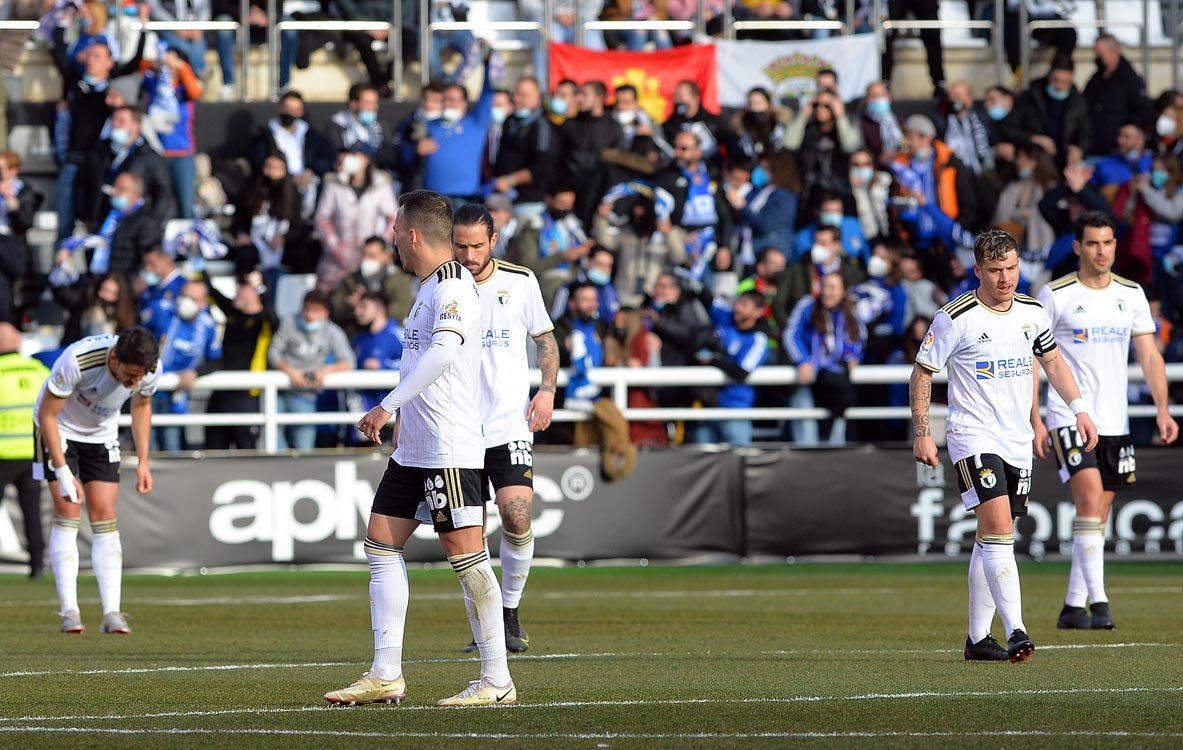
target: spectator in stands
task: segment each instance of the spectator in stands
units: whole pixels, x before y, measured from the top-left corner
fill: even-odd
[[[806,175],[801,197],[805,205],[811,206],[821,191],[835,191],[844,194],[850,192],[847,177],[849,156],[860,147],[859,134],[847,118],[844,102],[830,91],[822,91],[805,106],[802,116],[795,119],[786,132],[784,144],[787,149],[797,153],[799,172]]]
[[[791,20],[797,17],[794,6],[789,0],[739,0],[733,4],[732,12],[736,21],[764,21]],[[745,38],[768,41],[784,41],[794,38],[794,32],[780,29],[745,31]]]
[[[416,152],[424,161],[423,183],[425,188],[449,197],[455,206],[480,201],[481,181],[480,171],[486,138],[491,121],[492,104],[495,90],[489,76],[492,66],[486,65],[482,92],[477,102],[470,109],[465,89],[457,84],[449,84],[443,91],[443,114],[441,118],[426,122],[426,136],[416,143]]]
[[[113,110],[109,137],[98,144],[78,173],[76,189],[78,212],[92,231],[103,221],[111,208],[109,192],[116,178],[123,173],[135,174],[143,180],[147,209],[161,227],[177,214],[176,202],[167,164],[162,156],[151,148],[141,133],[142,113],[129,106]]]
[[[377,89],[380,97],[386,98],[392,95],[390,63],[381,62],[374,47],[374,42],[389,42],[389,29],[364,31],[341,31],[343,39],[355,47],[360,57],[369,79],[369,84]],[[334,0],[334,5],[341,18],[348,21],[390,21],[393,15],[390,0]],[[439,49],[433,45],[433,50]]]
[[[355,369],[355,357],[345,332],[329,319],[329,298],[324,292],[314,289],[305,294],[300,315],[282,321],[270,344],[268,355],[268,364],[289,376],[293,390],[282,391],[280,395],[280,411],[288,413],[312,413],[316,411],[317,392],[323,390],[325,377],[330,373]],[[289,425],[281,431],[279,442],[280,449],[310,450],[315,447],[316,425]]]
[[[1033,81],[1030,87],[1017,98],[1012,116],[1014,120],[1013,130],[1017,143],[1032,142],[1054,157],[1059,167],[1080,160],[1085,153],[1089,153],[1092,143],[1090,119],[1086,102],[1073,83],[1074,65],[1070,56],[1058,56],[1053,59],[1047,76]]]
[[[663,126],[666,141],[673,144],[677,133],[687,131],[694,133],[697,137],[703,158],[713,174],[718,174],[721,165],[722,151],[728,148],[731,137],[727,124],[719,115],[709,112],[703,108],[701,88],[692,80],[683,80],[677,84],[673,93],[673,112]]]
[[[711,325],[710,316],[697,296],[688,292],[675,274],[667,271],[660,274],[655,284],[652,297],[643,308],[650,329],[661,341],[660,353],[662,366],[678,367],[696,364],[695,355],[709,336]],[[663,407],[689,406],[691,393],[689,389],[678,387],[659,388],[656,393],[659,402]]]
[[[60,346],[64,348],[84,337],[106,334],[115,334],[138,323],[137,303],[132,294],[125,276],[121,274],[108,274],[97,276],[87,274],[80,277],[64,275],[56,268],[50,276],[50,289],[55,303],[66,313]]]
[[[629,83],[616,87],[614,94],[614,104],[611,112],[612,116],[621,127],[625,135],[626,147],[631,148],[637,137],[648,137],[666,155],[672,158],[673,149],[665,140],[662,128],[639,104],[637,88]]]
[[[470,31],[462,29],[453,31],[436,31],[432,33],[435,38],[431,48],[431,57],[428,64],[430,77],[443,80],[448,83],[456,83],[464,85],[468,77],[480,61],[480,44]],[[468,3],[464,0],[431,0],[431,22],[466,21],[469,9]],[[445,73],[441,55],[445,52],[453,52],[461,58],[450,74]],[[374,0],[376,17],[381,18],[389,17],[389,8],[383,8],[381,4],[382,0]]]
[[[599,18],[603,21],[630,21],[669,20],[666,0],[605,0]],[[631,51],[639,51],[651,48],[668,50],[673,44],[668,31],[662,30],[632,29],[624,29],[617,31],[605,31],[604,35],[606,47],[610,49],[625,49]]]
[[[890,356],[902,344],[907,320],[908,304],[906,291],[900,282],[900,260],[898,252],[881,244],[875,246],[867,270],[867,279],[852,286],[851,291],[855,316],[867,329],[867,340],[863,361],[869,364],[885,364]]]
[[[519,232],[511,244],[510,260],[532,269],[537,276],[545,300],[549,310],[559,289],[574,279],[575,264],[588,254],[594,243],[587,237],[582,224],[574,214],[575,191],[562,179],[551,182],[545,201],[546,205],[539,232]]]
[[[212,0],[212,13],[216,21],[238,21],[247,24],[251,45],[268,44],[267,31],[270,25],[264,0],[250,0],[247,19],[240,19],[240,0]],[[232,30],[221,30],[213,33],[222,77],[221,101],[229,101],[234,97],[236,81],[237,32]],[[281,91],[287,89],[290,82],[291,68],[295,61],[298,44],[298,31],[286,29],[280,32],[280,45],[278,65],[278,86]],[[281,1],[278,5],[282,14],[280,20],[290,20],[287,14],[283,14]]]
[[[1151,214],[1150,240],[1152,245],[1154,263],[1153,268],[1154,283],[1167,314],[1173,317],[1179,315],[1182,291],[1175,274],[1176,266],[1183,253],[1176,247],[1179,243],[1179,223],[1183,219],[1183,166],[1177,157],[1169,154],[1155,158],[1149,175],[1144,174],[1134,179],[1134,185]]]
[[[922,265],[914,255],[904,255],[899,262],[901,284],[907,296],[908,304],[908,318],[919,316],[931,319],[939,308],[948,302],[948,295],[932,280],[924,276]]]
[[[624,131],[605,109],[607,90],[601,81],[589,81],[580,87],[578,98],[579,114],[573,118],[568,118],[559,128],[556,161],[576,189],[575,214],[585,228],[590,225],[601,198],[617,180],[614,169],[603,163],[601,156],[604,151],[610,149],[624,150],[626,146]]]
[[[886,165],[896,153],[904,148],[904,135],[898,118],[893,109],[893,101],[888,83],[884,81],[875,81],[868,85],[864,99],[862,112],[860,116],[859,129],[863,145],[872,153],[877,163]]]
[[[279,321],[272,306],[269,291],[260,272],[253,271],[237,278],[234,299],[227,298],[212,284],[209,289],[212,300],[225,318],[222,339],[223,357],[220,364],[222,369],[229,371],[262,371],[266,369],[266,357],[271,338],[279,327]],[[226,450],[233,447],[242,450],[255,450],[260,428],[252,425],[234,426],[210,426],[205,428],[205,447],[209,450]],[[259,395],[249,390],[235,391],[221,390],[212,392],[206,409],[209,414],[243,413],[257,413],[259,409]]]
[[[677,161],[657,175],[655,181],[660,190],[657,213],[659,230],[668,235],[684,251],[691,278],[701,283],[708,275],[710,260],[719,245],[725,244],[731,233],[731,211],[721,187],[711,177],[700,142],[699,129],[691,128],[675,132],[673,141]]]
[[[1066,21],[1065,11],[1072,6],[1053,0],[1007,0],[1003,20],[1003,46],[1009,66],[1016,74],[1016,78],[1021,78],[1021,48],[1033,39],[1039,43],[1054,48],[1056,57],[1065,56],[1070,58],[1076,48],[1077,36],[1075,28],[1049,28],[1032,30],[1029,35],[1020,28],[1020,3],[1027,5],[1027,17],[1029,21]]]
[[[387,304],[385,317],[400,323],[406,319],[414,299],[410,277],[396,261],[394,247],[381,236],[370,236],[362,246],[362,257],[358,270],[346,277],[330,293],[332,320],[348,332],[355,332],[359,323],[353,316],[357,306],[367,294],[381,294]]]
[[[1030,145],[1016,149],[1015,162],[1018,179],[1006,185],[1001,194],[993,217],[992,226],[1005,230],[1017,239],[1021,253],[1031,250],[1041,250],[1049,247],[1055,239],[1055,234],[1039,211],[1039,204],[1046,192],[1057,183],[1057,175],[1050,156],[1037,147]]]
[[[699,359],[700,363],[715,366],[737,382],[726,385],[718,390],[715,405],[721,408],[748,409],[756,404],[756,388],[744,382],[758,367],[766,363],[771,355],[769,337],[761,325],[765,301],[762,294],[751,289],[740,294],[732,307],[716,304],[711,309],[716,345],[705,351]],[[695,428],[695,443],[727,443],[734,447],[748,447],[752,441],[752,422],[749,418],[698,422]]]
[[[548,106],[551,121],[557,127],[567,120],[579,115],[580,107],[578,99],[580,88],[576,82],[569,79],[565,79],[555,84]]]
[[[589,283],[595,288],[599,302],[599,318],[606,321],[614,321],[621,308],[620,297],[613,282],[613,274],[615,257],[611,250],[596,244],[589,252],[585,261],[586,267],[578,274],[576,283]],[[552,318],[560,315],[565,308],[565,300],[560,301],[557,297],[552,312]],[[556,307],[558,312],[553,312]]]
[[[888,213],[888,207],[892,177],[890,173],[877,169],[874,157],[868,149],[862,148],[851,155],[848,176],[860,229],[870,245],[888,239],[891,235],[891,226]]]
[[[315,208],[321,177],[334,168],[334,157],[324,137],[305,120],[305,105],[302,97],[298,92],[288,91],[279,98],[277,117],[270,119],[264,129],[256,136],[252,146],[252,166],[258,171],[267,157],[277,151],[285,156],[288,172],[300,197],[300,216],[310,219]]]
[[[795,163],[791,155],[781,151],[769,151],[750,172],[751,190],[744,194],[734,189],[724,189],[725,197],[738,214],[742,238],[742,254],[752,256],[767,248],[781,248],[789,246],[794,237],[792,229],[796,222],[800,184]]]
[[[541,218],[548,184],[553,174],[556,133],[542,106],[542,90],[536,78],[523,76],[515,86],[513,94],[513,115],[504,123],[493,169],[493,190],[507,196],[514,195],[514,215],[534,222]]]
[[[1183,157],[1183,98],[1183,94],[1176,91],[1166,91],[1154,100],[1153,107],[1155,118],[1155,130],[1159,153],[1170,153],[1177,157]]]
[[[400,193],[422,188],[422,177],[423,159],[418,152],[418,141],[428,137],[427,124],[442,117],[444,83],[437,81],[431,81],[420,90],[420,102],[418,108],[406,116],[396,125],[392,134],[391,145],[395,162],[395,171],[400,184]]]
[[[866,339],[866,330],[854,315],[853,303],[841,273],[826,273],[822,279],[818,297],[803,297],[794,308],[783,335],[783,344],[790,361],[797,369],[798,385],[789,404],[795,408],[825,408],[831,412],[828,442],[831,446],[845,446],[846,428],[843,412],[855,403],[855,394],[850,375],[861,360]],[[797,420],[792,423],[793,441],[800,445],[816,445],[820,438],[817,421],[811,420]]]
[[[145,253],[142,262],[142,269],[133,281],[132,287],[138,298],[138,308],[141,312],[148,309],[156,302],[162,299],[172,300],[179,296],[186,279],[176,265],[175,258],[159,245],[155,245]]]
[[[212,8],[210,0],[145,0],[150,9],[150,18],[154,21],[208,21],[212,19]],[[207,47],[204,31],[191,29],[157,32],[159,39],[171,49],[180,50],[191,63],[193,71],[199,79],[203,76],[205,68],[204,58]]]
[[[112,24],[109,23],[108,6],[95,0],[88,0],[77,5],[73,20],[77,23],[77,35],[67,49],[67,54],[79,74],[85,71],[84,53],[96,40],[106,44],[115,59],[119,58],[119,41]]]
[[[497,88],[494,93],[490,123],[481,164],[482,194],[488,189],[488,185],[494,176],[493,167],[499,151],[505,124],[514,111],[511,93],[505,89]]]
[[[561,359],[570,367],[567,385],[564,392],[564,407],[591,412],[593,402],[601,397],[601,387],[590,380],[591,371],[600,367],[615,366],[620,360],[619,345],[612,333],[612,322],[599,319],[599,298],[594,286],[587,282],[580,282],[572,286],[566,313],[556,321],[555,334],[561,348]]]
[[[208,365],[222,358],[222,342],[218,335],[217,325],[208,310],[208,288],[204,281],[193,280],[185,283],[179,296],[174,299],[159,299],[142,314],[143,323],[156,337],[160,343],[160,359],[162,371],[166,373],[178,373],[179,381],[177,389],[171,392],[158,391],[153,397],[153,410],[158,414],[189,414],[190,390],[199,373],[209,372]],[[175,454],[185,449],[184,428],[179,426],[159,426],[153,428],[153,441],[157,449]]]
[[[196,147],[194,126],[195,102],[201,99],[203,90],[202,83],[182,49],[166,49],[154,64],[144,63],[145,71],[143,86],[147,96],[147,117],[152,120],[155,131],[160,138],[175,198],[176,213],[164,217],[191,219],[195,217],[197,175],[195,161]]]
[[[54,33],[54,60],[64,83],[66,107],[69,119],[65,150],[58,174],[57,189],[58,229],[57,238],[59,242],[73,234],[77,216],[75,200],[75,182],[82,165],[99,146],[100,134],[109,114],[106,102],[108,88],[112,78],[137,72],[142,58],[145,35],[141,35],[135,54],[127,64],[117,65],[108,46],[97,39],[85,52],[85,72],[77,71],[66,52],[63,29],[59,28]],[[82,216],[87,218],[91,207],[82,206]]]
[[[1152,171],[1153,157],[1145,147],[1145,134],[1136,125],[1126,124],[1120,130],[1118,136],[1118,154],[1102,159],[1097,165],[1092,181],[1109,200],[1112,207],[1112,215],[1118,219],[1117,237],[1118,241],[1113,270],[1141,284],[1149,285],[1152,279],[1153,259],[1151,228],[1154,213],[1143,198],[1138,185],[1147,182]]]
[[[808,253],[787,266],[783,274],[783,280],[777,285],[776,294],[771,305],[772,316],[778,326],[783,328],[796,304],[804,296],[816,296],[820,293],[822,280],[828,273],[841,273],[848,289],[865,279],[864,267],[860,259],[846,251],[841,231],[838,227],[827,224],[818,228],[813,236],[813,241]]]
[[[1097,70],[1086,84],[1083,95],[1088,107],[1091,134],[1089,154],[1099,156],[1107,156],[1116,142],[1121,127],[1130,122],[1140,123],[1148,117],[1149,109],[1144,81],[1121,53],[1120,43],[1112,34],[1104,33],[1097,37],[1094,46],[1097,64]]]
[[[636,191],[612,201],[613,196],[620,194],[618,185],[607,195],[594,222],[593,233],[600,243],[615,254],[615,283],[623,307],[638,308],[646,297],[654,293],[654,286],[661,272],[682,263],[684,256],[669,241],[667,235],[657,231],[655,195],[651,187],[637,187]]]
[[[1052,279],[1076,270],[1077,260],[1072,247],[1075,218],[1085,211],[1100,211],[1112,216],[1113,212],[1109,201],[1090,184],[1095,169],[1082,162],[1074,162],[1063,169],[1064,180],[1046,192],[1039,204],[1040,213],[1047,222],[1057,239],[1047,257],[1046,266],[1052,273]]]
[[[377,88],[369,84],[360,83],[350,86],[346,109],[333,113],[326,135],[329,147],[337,154],[357,143],[363,143],[375,154],[380,156],[388,145],[383,125],[379,119],[379,93]]]
[[[358,369],[398,371],[403,349],[402,339],[404,331],[399,322],[390,319],[387,314],[390,302],[381,291],[368,291],[361,296],[355,305],[352,315],[360,327],[352,339]],[[359,411],[368,411],[379,404],[390,388],[357,390],[361,403]]]
[[[285,267],[295,272],[311,271],[312,265],[305,257],[306,226],[300,215],[300,199],[294,182],[287,171],[287,163],[283,153],[276,151],[267,156],[252,181],[248,182],[236,205],[236,209],[230,228],[234,244],[232,252],[237,275],[244,276],[252,270],[260,270],[272,286]]]
[[[20,177],[20,156],[11,151],[0,151],[0,322],[7,322],[20,327],[19,313],[15,305],[15,285],[35,270],[34,259],[26,242],[26,233],[32,227],[36,213],[42,202],[43,198],[31,185],[27,185]]]
[[[91,274],[101,275],[111,272],[129,275],[140,265],[145,253],[158,244],[162,235],[162,226],[147,208],[143,193],[143,180],[133,173],[125,172],[115,179],[110,200],[110,209],[94,233],[70,238],[62,243],[57,255],[57,262],[68,261],[71,253],[81,248],[86,252],[85,266]]]
[[[525,229],[524,225],[514,214],[514,204],[508,197],[501,193],[495,192],[488,195],[485,200],[485,206],[494,222],[494,232],[497,237],[497,242],[493,249],[492,256],[502,260],[508,257],[510,244],[516,236]],[[529,227],[532,231],[537,232],[537,227]],[[542,210],[546,211],[544,202]]]
[[[317,268],[317,287],[327,293],[334,289],[349,275],[359,270],[365,241],[378,232],[387,242],[393,242],[393,222],[398,208],[389,178],[373,165],[373,154],[365,143],[357,142],[338,156],[337,172],[326,176],[315,218],[315,226],[324,248]]]
[[[740,280],[734,291],[734,298],[748,291],[760,292],[765,301],[763,312],[770,325],[775,325],[774,302],[779,293],[783,294],[786,281],[786,256],[780,249],[775,247],[768,247],[757,253],[752,274]]]
[[[1153,155],[1147,147],[1147,134],[1136,124],[1127,122],[1118,129],[1115,149],[1109,149],[1109,154],[1096,162],[1092,182],[1101,192],[1111,198],[1114,192],[1127,185],[1135,175],[1148,175],[1151,170]]]
[[[934,98],[939,99],[944,95],[945,79],[940,28],[925,28],[918,32],[925,49],[929,72],[934,90]],[[938,21],[939,0],[893,0],[888,5],[889,18],[893,20],[904,20],[910,15],[921,21]],[[889,29],[886,34],[886,38],[881,67],[883,77],[886,82],[891,82],[894,63],[894,43],[897,31]]]
[[[747,92],[745,109],[735,112],[731,119],[731,130],[734,135],[735,153],[729,153],[729,158],[752,160],[782,150],[785,146],[785,141],[792,115],[790,111],[782,107],[773,106],[770,92],[762,87],[754,87]]]
[[[818,194],[816,217],[795,234],[793,249],[787,258],[792,262],[796,262],[808,256],[815,243],[815,233],[820,227],[829,226],[839,228],[841,236],[843,252],[852,258],[865,264],[869,259],[870,249],[862,230],[860,217],[845,214],[845,203],[840,194],[834,191],[825,191]]]
[[[965,81],[957,81],[950,85],[947,104],[948,110],[941,122],[943,129],[942,139],[950,149],[972,173],[976,177],[993,167],[993,156],[986,119],[975,110],[972,91],[969,83]]]

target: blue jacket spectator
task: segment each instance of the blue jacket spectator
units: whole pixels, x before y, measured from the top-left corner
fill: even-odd
[[[426,121],[426,137],[413,146],[403,146],[415,149],[424,159],[423,187],[452,198],[470,202],[480,201],[481,181],[481,168],[490,122],[495,89],[489,77],[490,66],[486,66],[482,93],[475,105],[469,108],[464,88],[454,83],[446,87],[443,94],[443,115],[440,119]]]
[[[402,339],[404,331],[401,325],[387,316],[388,300],[382,292],[366,292],[354,307],[354,316],[360,327],[353,340],[353,346],[359,369],[398,371],[403,349]],[[368,411],[381,402],[388,389],[358,391],[364,410]]]
[[[155,247],[143,255],[143,267],[135,284],[139,294],[139,310],[144,313],[151,309],[155,303],[161,300],[172,300],[179,296],[186,280],[177,268],[175,260],[160,247]]]
[[[771,247],[786,250],[794,239],[793,232],[796,222],[800,187],[792,157],[788,153],[778,152],[763,158],[751,172],[750,180],[752,188],[744,197],[734,190],[725,190],[727,201],[739,212],[744,257],[753,257],[763,249]]]
[[[751,408],[756,402],[756,388],[744,382],[755,369],[768,361],[770,350],[769,338],[762,323],[765,300],[760,292],[748,291],[739,295],[733,309],[716,303],[710,311],[717,338],[714,351],[705,351],[700,355],[702,363],[716,366],[736,381],[724,386],[718,391],[717,406],[724,408]],[[752,441],[752,422],[748,419],[699,422],[695,430],[696,443],[724,442],[734,446],[749,446]]]
[[[814,236],[819,226],[834,226],[839,227],[844,254],[859,261],[864,267],[870,258],[870,250],[858,216],[845,215],[843,200],[837,193],[827,192],[820,197],[815,220],[805,225],[797,234],[788,262],[793,263],[809,256],[815,240]]]

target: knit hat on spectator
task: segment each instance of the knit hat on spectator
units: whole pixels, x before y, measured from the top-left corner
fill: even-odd
[[[363,141],[357,140],[342,149],[343,153],[356,153],[363,154],[372,161],[376,158],[376,151],[371,145]]]
[[[110,82],[109,89],[118,93],[126,100],[127,106],[137,107],[139,100],[142,83],[141,77],[137,74],[123,76],[114,79]]]
[[[505,194],[493,192],[487,196],[484,203],[486,209],[492,212],[497,211],[513,211],[513,203]]]
[[[916,114],[908,117],[904,125],[904,131],[910,130],[927,137],[932,138],[936,138],[936,129],[931,119],[924,115]]]

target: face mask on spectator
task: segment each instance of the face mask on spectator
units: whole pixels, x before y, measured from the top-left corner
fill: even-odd
[[[90,74],[83,74],[83,81],[91,87],[93,87],[100,83],[103,80]]]
[[[758,189],[766,186],[769,182],[769,176],[766,169],[760,165],[751,170],[750,181],[753,187]]]
[[[966,107],[964,103],[960,101],[953,101],[951,104],[953,112],[958,113],[965,111]]]
[[[112,143],[117,146],[122,146],[127,145],[130,141],[130,133],[128,129],[124,128],[112,128],[109,135]]]
[[[598,286],[602,286],[608,284],[611,280],[611,275],[599,269],[592,268],[587,271],[587,277],[590,282]]]
[[[884,257],[877,255],[872,255],[868,262],[867,271],[869,276],[873,278],[880,279],[886,277],[890,269],[890,263]]]
[[[80,28],[84,30],[88,29],[91,25],[91,19],[88,17],[82,17],[79,22]]]
[[[931,147],[923,147],[916,150],[912,155],[913,160],[920,161],[926,161],[931,157],[932,153]]]
[[[633,110],[616,110],[614,113],[616,120],[622,125],[631,125],[637,120],[637,113]]]
[[[324,319],[311,321],[301,317],[299,320],[299,327],[306,332],[315,332],[324,328],[325,323]]]
[[[667,303],[663,301],[651,300],[650,302],[650,306],[654,311],[659,312],[664,308],[665,308]]]
[[[676,103],[674,109],[674,114],[681,116],[685,116],[688,110],[688,105],[685,103]]]
[[[571,210],[569,209],[548,208],[547,213],[556,221],[560,221],[571,214]]]
[[[1008,115],[1010,110],[1005,105],[993,105],[995,106],[988,107],[986,111],[989,118],[994,121],[1001,121]]]
[[[375,111],[367,110],[363,110],[358,113],[357,118],[360,123],[364,125],[370,125],[377,121],[378,117],[378,113]]]
[[[184,320],[189,321],[195,319],[200,311],[201,307],[198,301],[188,296],[181,296],[177,302],[177,315]]]
[[[568,104],[566,100],[558,97],[552,97],[550,104],[551,111],[555,114],[561,116],[565,115],[568,110]]]
[[[1156,122],[1156,132],[1159,137],[1164,138],[1169,138],[1175,134],[1176,124],[1175,120],[1168,115],[1164,114],[1159,116]]]
[[[367,258],[362,260],[360,266],[360,271],[363,276],[368,277],[376,276],[383,270],[383,265],[381,261]]]
[[[130,201],[127,196],[120,194],[112,195],[110,202],[112,209],[122,212],[126,212],[130,205]]]
[[[356,174],[362,169],[361,158],[354,154],[348,154],[342,158],[339,171],[341,175],[348,178]]]
[[[290,113],[280,113],[278,118],[282,127],[289,128],[295,123],[298,118],[294,115]]]
[[[866,106],[868,113],[874,116],[880,116],[888,114],[891,109],[891,102],[885,98],[876,98],[868,101]]]
[[[449,108],[445,107],[442,114],[444,120],[448,122],[457,122],[462,119],[465,113],[462,108]]]
[[[813,244],[811,251],[811,259],[814,264],[820,265],[828,263],[831,259],[832,252],[826,247],[818,244]]]
[[[1135,149],[1131,149],[1125,153],[1125,159],[1130,163],[1134,163],[1138,161],[1142,154],[1141,150]]]
[[[1070,89],[1062,90],[1057,89],[1049,84],[1046,88],[1047,95],[1053,100],[1060,101],[1066,100],[1070,94]]]
[[[863,167],[855,167],[850,169],[849,174],[851,182],[859,181],[863,184],[870,183],[874,176],[874,168],[865,166]]]
[[[515,117],[521,119],[525,119],[529,117],[533,114],[533,110],[528,108],[520,108],[515,111]]]
[[[440,119],[443,115],[442,111],[436,110],[421,110],[421,116],[424,121],[432,121]]]
[[[154,272],[145,269],[140,272],[140,278],[149,286],[156,287],[160,282],[160,276]]]
[[[823,226],[830,226],[841,227],[843,216],[842,212],[827,211],[819,213],[819,224]]]
[[[506,110],[499,108],[495,108],[491,110],[491,119],[494,124],[502,124],[508,119],[508,113]]]
[[[1033,173],[1033,169],[1029,167],[1025,167],[1018,170],[1018,175],[1019,179],[1024,180],[1029,179]]]
[[[1164,169],[1154,169],[1151,173],[1150,182],[1153,187],[1160,190],[1165,186],[1169,178],[1168,172]]]

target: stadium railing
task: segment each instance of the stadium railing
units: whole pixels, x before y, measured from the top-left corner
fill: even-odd
[[[717,408],[632,408],[627,405],[629,387],[670,387],[719,386],[734,382],[714,367],[673,367],[639,368],[613,367],[595,369],[589,375],[630,421],[669,421],[680,420],[711,421],[741,419],[764,420],[824,419],[831,415],[825,408],[764,407],[745,409]],[[263,452],[277,453],[279,426],[297,424],[339,425],[356,423],[364,413],[348,411],[305,413],[279,413],[279,392],[292,389],[288,376],[280,372],[225,371],[199,377],[192,387],[195,391],[259,390],[261,410],[255,413],[217,414],[153,414],[154,426],[214,426],[255,425],[261,427]],[[325,380],[325,390],[342,391],[366,389],[387,390],[398,384],[398,372],[361,370],[329,374]],[[855,368],[851,378],[856,385],[907,384],[913,367],[905,365],[868,365]],[[781,386],[798,384],[795,367],[771,366],[756,369],[745,382],[757,386]],[[854,406],[842,415],[849,420],[911,419],[908,406]],[[559,408],[554,415],[554,422],[586,421],[591,416],[586,412]],[[1154,417],[1157,411],[1151,405],[1132,405],[1129,410],[1132,417]],[[175,373],[163,374],[159,385],[160,391],[175,391],[179,380]],[[1183,382],[1183,364],[1166,365],[1168,382]],[[1130,382],[1143,382],[1141,367],[1129,367]],[[940,419],[947,413],[946,407],[933,403],[932,416]],[[536,369],[531,372],[531,386],[538,386],[541,374]],[[1171,406],[1171,414],[1183,417],[1183,404]],[[933,382],[948,382],[944,373],[936,374]],[[566,384],[566,373],[559,373],[559,387]],[[130,425],[130,417],[123,415],[121,424]]]
[[[249,27],[245,24],[235,21],[150,21],[143,23],[138,19],[124,19],[122,14],[116,13],[113,18],[117,34],[124,24],[147,31],[177,31],[192,30],[204,32],[211,31],[235,31],[240,52],[240,58],[238,62],[238,73],[240,80],[245,82],[248,68],[249,36]],[[240,0],[240,9],[245,19],[249,13],[249,0]],[[245,84],[240,87],[240,100],[245,101],[245,92],[247,88]]]

